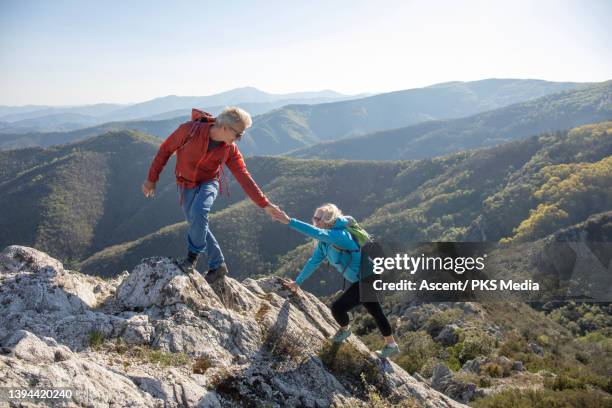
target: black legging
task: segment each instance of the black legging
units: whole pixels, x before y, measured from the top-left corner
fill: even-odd
[[[370,315],[374,318],[377,325],[383,336],[389,336],[392,334],[392,330],[379,302],[360,302],[359,295],[359,282],[351,284],[351,285],[331,306],[332,315],[338,324],[345,326],[349,324],[349,320],[348,311],[360,304],[364,306]]]

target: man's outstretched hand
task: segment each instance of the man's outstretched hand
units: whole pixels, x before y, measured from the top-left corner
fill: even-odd
[[[265,208],[266,212],[276,221],[282,222],[286,224],[290,221],[289,220],[287,216],[277,205],[270,203]],[[284,222],[285,218],[287,218],[286,222]]]
[[[143,184],[141,188],[142,191],[145,197],[155,196],[155,191],[156,183],[146,180]]]

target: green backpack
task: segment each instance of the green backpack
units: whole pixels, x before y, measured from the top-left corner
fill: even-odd
[[[364,229],[356,222],[349,224],[346,228],[349,232],[355,241],[359,246],[361,248],[369,242],[371,241],[371,237],[369,233]]]
[[[349,250],[341,248],[335,245],[332,245],[336,250],[350,254],[360,252],[362,253],[359,272],[360,280],[362,280],[374,274],[373,271],[373,263],[369,254],[369,248],[374,244],[373,237],[364,229],[357,222],[353,217],[347,216],[349,223],[345,228],[360,248],[356,250]],[[348,267],[348,262],[345,268]],[[344,283],[343,285],[343,291],[344,289]]]

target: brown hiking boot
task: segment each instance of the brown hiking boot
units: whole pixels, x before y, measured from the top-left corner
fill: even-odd
[[[215,269],[209,270],[205,277],[206,281],[210,284],[214,283],[216,281],[224,276],[229,272],[225,263],[222,263],[219,267]]]
[[[198,262],[199,254],[189,252],[187,257],[178,259],[176,263],[180,270],[184,273],[189,274],[196,270],[196,267]]]

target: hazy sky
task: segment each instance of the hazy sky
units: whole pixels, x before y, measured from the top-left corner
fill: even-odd
[[[468,81],[489,78],[533,78],[560,81],[592,82],[612,79],[612,0],[564,1],[560,0],[508,1],[251,1],[122,1],[0,0],[0,105],[42,104],[79,104],[105,102],[138,102],[164,95],[207,95],[242,86],[252,86],[275,93],[330,89],[345,93],[380,92],[418,87],[454,80]]]

